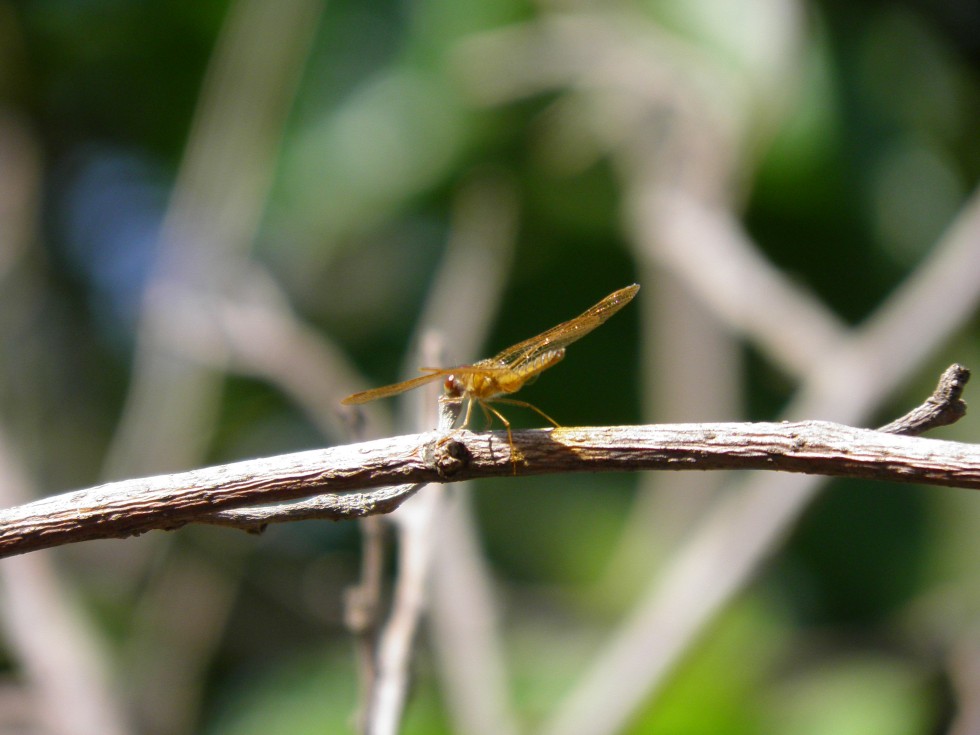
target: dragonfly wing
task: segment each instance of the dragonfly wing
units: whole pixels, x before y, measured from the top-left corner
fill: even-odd
[[[371,401],[399,394],[416,388],[439,379],[444,375],[448,375],[452,371],[429,369],[433,371],[423,375],[409,380],[353,394],[343,399],[341,403],[345,405],[361,404]]]
[[[485,362],[494,365],[512,367],[520,363],[533,360],[543,352],[558,350],[582,338],[602,324],[631,301],[639,289],[639,285],[633,284],[609,295],[581,315],[507,349]]]
[[[472,365],[462,365],[449,368],[421,368],[421,370],[434,374],[443,375],[454,375],[458,376],[467,375],[490,375],[494,376],[503,374],[510,371],[510,367],[498,363],[492,359],[482,360]]]

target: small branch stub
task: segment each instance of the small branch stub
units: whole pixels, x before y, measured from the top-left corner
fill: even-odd
[[[883,432],[906,435],[919,435],[931,429],[954,423],[966,414],[967,406],[961,397],[966,384],[970,377],[970,369],[955,363],[944,371],[934,392],[927,400],[905,415],[878,429]]]
[[[436,442],[432,456],[432,462],[441,480],[448,481],[465,469],[470,462],[471,456],[469,451],[465,444],[452,437],[443,437]]]

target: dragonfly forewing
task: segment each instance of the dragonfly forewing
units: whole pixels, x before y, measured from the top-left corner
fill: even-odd
[[[562,323],[536,336],[515,345],[503,351],[485,362],[514,367],[522,363],[532,361],[543,352],[563,348],[587,335],[602,324],[631,301],[639,289],[639,284],[633,284],[610,294],[601,301],[577,317]]]

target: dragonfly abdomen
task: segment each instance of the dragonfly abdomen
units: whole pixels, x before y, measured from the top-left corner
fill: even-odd
[[[565,355],[565,347],[545,351],[524,363],[513,368],[509,373],[498,377],[498,383],[503,393],[513,393],[529,382],[536,378],[539,374],[562,360]]]

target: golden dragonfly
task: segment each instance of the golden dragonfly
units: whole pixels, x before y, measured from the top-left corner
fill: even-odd
[[[463,397],[468,401],[462,426],[468,426],[473,405],[479,404],[489,424],[491,415],[496,416],[506,428],[512,456],[515,457],[510,422],[489,403],[502,403],[521,406],[533,410],[558,429],[559,424],[538,408],[526,402],[503,397],[514,393],[564,358],[566,347],[597,328],[632,300],[640,288],[638,284],[633,284],[610,294],[580,315],[504,350],[493,357],[470,364],[446,368],[420,368],[423,375],[397,383],[353,394],[343,399],[341,403],[346,405],[359,404],[396,395],[444,378],[444,387],[447,393]]]

